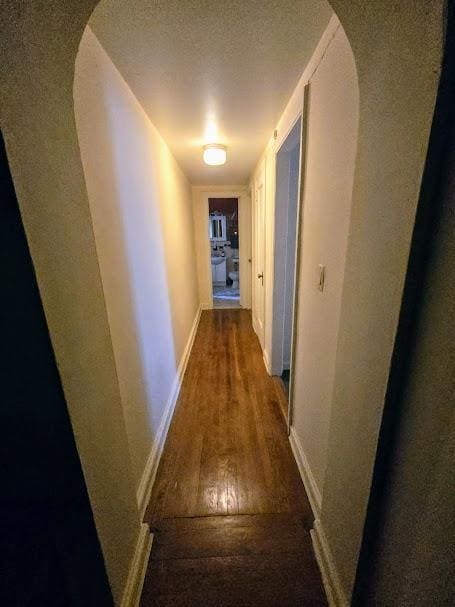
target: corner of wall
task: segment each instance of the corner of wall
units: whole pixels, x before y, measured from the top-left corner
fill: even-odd
[[[143,520],[148,503],[149,503],[155,479],[169,429],[175,409],[185,373],[198,328],[202,309],[200,305],[197,310],[185,348],[179,364],[174,382],[161,421],[151,448],[137,492],[137,499],[141,520]]]
[[[326,537],[320,519],[316,518],[314,522],[314,526],[310,533],[316,558],[320,569],[324,587],[328,601],[330,607],[349,607],[349,601],[344,593],[338,572]]]
[[[136,544],[122,598],[120,607],[138,607],[140,600],[153,540],[153,534],[150,533],[150,529],[148,523],[142,523],[140,527]]]
[[[294,427],[291,426],[289,438],[291,446],[303,483],[311,505],[314,517],[316,520],[320,517],[322,502],[322,495],[318,487],[315,479],[313,475],[307,458],[304,452],[303,447]]]

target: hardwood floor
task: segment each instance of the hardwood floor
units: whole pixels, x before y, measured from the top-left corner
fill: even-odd
[[[287,424],[288,414],[288,393],[287,388],[281,377],[273,376],[272,380],[273,379],[277,393],[281,411],[286,425]]]
[[[243,515],[169,519],[159,522],[156,527],[153,547],[142,596],[141,607],[236,607],[240,605],[246,607],[322,607],[327,605],[318,569],[313,556],[310,537],[300,516],[286,513],[253,516]]]
[[[312,514],[288,440],[282,410],[280,387],[266,372],[259,343],[252,329],[250,312],[245,310],[212,310],[203,312],[146,515],[155,536],[141,603],[142,607],[180,605],[190,606],[209,605],[326,605],[318,569],[313,555],[309,533],[312,522]]]
[[[230,309],[228,308],[237,309],[241,309],[240,302],[239,300],[235,300],[219,299],[213,298],[213,306],[214,308],[223,309]]]

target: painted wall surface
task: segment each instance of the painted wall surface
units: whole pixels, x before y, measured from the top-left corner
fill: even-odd
[[[244,308],[251,309],[252,303],[252,218],[251,199],[249,195],[244,193],[239,202],[239,256],[240,260],[239,275],[241,287],[240,294],[240,305]]]
[[[453,470],[455,462],[455,358],[454,354],[455,332],[455,239],[455,126],[452,121],[448,145],[452,147],[437,179],[441,189],[437,199],[434,195],[426,204],[438,209],[438,217],[430,232],[432,243],[425,274],[419,284],[423,293],[413,339],[409,341],[410,358],[407,377],[401,376],[402,399],[393,403],[401,413],[400,419],[395,419],[396,441],[387,445],[391,458],[387,479],[376,554],[371,563],[372,576],[367,599],[382,605],[453,605],[455,594],[453,539],[455,535],[455,499]]]
[[[282,115],[278,121],[276,131],[276,137],[271,138],[258,163],[252,177],[251,184],[260,177],[261,170],[265,163],[266,168],[265,185],[265,205],[266,209],[265,226],[266,253],[265,266],[265,314],[264,359],[267,364],[269,373],[273,373],[272,364],[273,321],[274,317],[273,290],[272,286],[275,279],[274,273],[275,219],[275,199],[276,153],[283,144],[301,115],[303,102],[303,91],[304,87],[317,67],[325,52],[339,24],[337,17],[333,15],[326,29],[323,33],[307,65],[303,67],[303,73],[286,106]]]
[[[0,120],[17,195],[53,347],[56,358],[109,580],[116,604],[120,604],[140,527],[133,477],[109,327],[74,119],[73,80],[75,60],[81,36],[95,2],[83,0],[77,4],[51,0],[45,4],[29,3],[25,6],[12,1],[2,3],[0,11]]]
[[[390,363],[396,331],[411,238],[440,70],[443,29],[442,9],[444,4],[441,0],[369,3],[332,0],[332,5],[343,25],[354,52],[360,89],[359,132],[347,255],[341,309],[326,471],[321,520],[340,577],[341,591],[349,598],[353,585],[365,518]]]
[[[138,488],[177,375],[177,370],[199,306],[199,301],[194,260],[195,254],[192,220],[191,190],[187,180],[154,126],[91,30],[88,26],[82,39],[77,59],[74,90],[76,121],[104,290],[136,487]]]
[[[353,51],[359,86],[359,126],[350,222],[342,293],[327,445],[326,466],[319,525],[334,572],[333,582],[338,602],[342,604],[349,600],[353,587],[371,481],[388,374],[399,312],[411,236],[439,75],[443,34],[442,0],[435,0],[427,3],[391,1],[365,4],[359,1],[332,0],[331,4],[341,22]],[[268,168],[274,168],[273,150],[281,144],[301,111],[304,87],[317,67],[337,26],[337,17],[334,16],[304,72],[277,126],[277,141],[272,139],[259,162],[257,171],[266,157]],[[266,353],[271,344],[272,297],[269,289],[266,299]],[[273,232],[273,183],[269,184],[267,196],[268,230],[269,243]],[[268,262],[269,274],[273,256]]]
[[[336,353],[350,214],[358,125],[358,89],[355,66],[349,43],[343,31],[339,28],[310,82],[306,152],[306,171],[304,175],[303,228],[301,235],[300,268],[298,279],[298,307],[293,417],[293,424],[319,492],[322,496],[327,460],[327,451]],[[318,289],[319,275],[318,264],[325,265],[325,285],[323,293]]]
[[[193,221],[196,249],[197,280],[198,284],[200,302],[203,309],[212,309],[212,302],[211,268],[210,261],[210,242],[208,238],[208,229],[207,225],[208,219],[208,197],[204,195],[199,189],[193,187]]]
[[[2,386],[0,413],[0,426],[2,433],[0,444],[1,476],[0,535],[1,561],[0,604],[7,606],[40,605],[50,607],[59,605],[112,607],[112,597],[66,404],[37,285],[33,266],[8,165],[2,137],[0,131],[0,275],[2,279],[0,306],[0,351]]]
[[[0,7],[0,121],[38,282],[111,586],[117,600],[121,596],[139,525],[124,422],[89,207],[73,114],[73,73],[79,41],[96,0],[49,0],[45,3],[21,3],[5,0]],[[360,87],[359,134],[336,363],[327,466],[321,518],[344,594],[351,593],[363,527],[390,360],[396,328],[410,241],[439,74],[443,32],[443,0],[388,0],[366,3],[360,0],[331,0],[354,52]],[[287,119],[301,108],[301,85],[278,124],[278,138]]]

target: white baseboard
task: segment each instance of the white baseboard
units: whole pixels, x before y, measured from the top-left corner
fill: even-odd
[[[214,301],[210,302],[201,303],[200,308],[202,310],[206,310],[213,309],[213,302]]]
[[[200,306],[195,317],[176,375],[166,407],[146,464],[137,492],[137,499],[141,519],[142,521],[150,498],[158,467],[175,407],[180,391],[183,379],[199,324],[201,314],[202,306]]]
[[[299,439],[293,427],[291,426],[289,438],[291,446],[302,480],[312,508],[313,514],[315,519],[319,519],[320,515],[322,500],[321,494],[318,488]]]
[[[273,363],[273,355],[271,352],[269,357],[269,354],[265,347],[263,350],[263,357],[264,363],[266,367],[267,373],[271,376],[281,376],[282,372],[282,368]]]
[[[310,532],[316,558],[320,569],[327,598],[330,607],[348,607],[349,603],[343,590],[326,537],[319,519],[315,519],[314,527]]]
[[[328,602],[330,607],[348,607],[348,602],[345,597],[329,546],[321,524],[320,517],[322,498],[321,494],[317,486],[302,446],[294,428],[291,427],[289,439],[291,446],[314,516],[314,523],[313,528],[310,532],[315,554],[321,574]]]
[[[252,308],[252,323],[253,329],[259,340],[259,329],[257,320],[254,314],[254,310]]]
[[[121,607],[138,607],[139,604],[152,545],[153,537],[150,531],[148,524],[142,523],[140,529],[134,555],[131,564],[126,584],[121,603]]]
[[[266,370],[269,375],[272,375],[272,371],[271,366],[268,355],[266,350],[264,348],[263,353],[263,358]]]

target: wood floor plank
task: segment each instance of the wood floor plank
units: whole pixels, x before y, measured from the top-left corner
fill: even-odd
[[[250,313],[245,310],[212,310],[203,312],[155,483],[146,519],[150,522],[161,518],[216,515],[286,512],[306,512],[310,517],[311,511],[290,447],[274,380],[266,372],[259,343],[252,329]]]
[[[301,526],[290,525],[286,526],[282,525],[278,527],[252,526],[220,526],[207,529],[193,529],[161,532],[155,535],[152,559],[159,560],[182,558],[199,558],[242,555],[291,553],[298,554],[302,552],[302,545],[309,543],[309,533]]]
[[[272,513],[268,514],[236,515],[194,517],[182,517],[162,519],[156,522],[152,530],[155,533],[170,531],[183,531],[199,529],[212,529],[218,527],[261,527],[278,529],[284,527],[302,527],[307,530],[310,530],[312,521],[307,518],[301,513]]]
[[[314,559],[308,551],[305,558],[301,554],[249,555],[195,559],[180,559],[150,562],[142,596],[141,607],[200,607],[205,606],[230,607],[326,607],[327,603]]]
[[[198,607],[209,605],[220,607],[257,607],[326,606],[322,583],[313,552],[309,532],[314,519],[289,443],[276,382],[266,372],[259,343],[252,329],[250,313],[244,310],[215,310],[203,312],[158,471],[146,517],[155,536],[141,600],[141,607]]]

